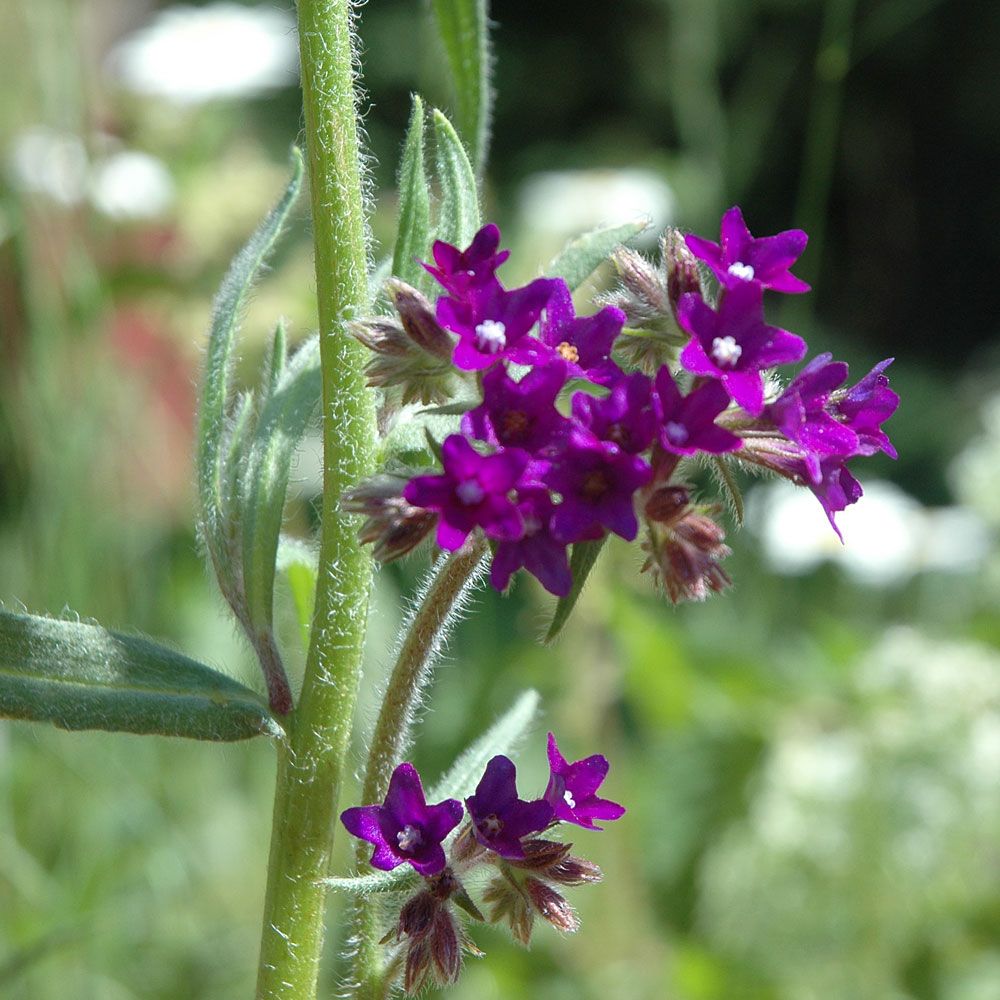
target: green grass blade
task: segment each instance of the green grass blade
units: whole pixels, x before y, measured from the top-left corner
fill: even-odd
[[[116,633],[94,625],[0,612],[0,717],[51,723],[67,730],[86,729],[177,736],[214,741],[234,741],[261,735],[281,736],[282,731],[259,696],[231,678],[189,658],[145,639]]]

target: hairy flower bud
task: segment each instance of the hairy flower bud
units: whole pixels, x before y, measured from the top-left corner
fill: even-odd
[[[413,343],[429,354],[435,356],[444,362],[450,364],[454,346],[453,338],[437,324],[434,308],[430,301],[415,288],[396,278],[390,278],[387,285],[402,323],[403,329]]]
[[[459,940],[452,916],[446,908],[442,907],[435,914],[432,930],[428,940],[431,955],[440,985],[445,985],[455,982],[461,970],[462,956]]]
[[[411,996],[417,994],[425,985],[431,962],[431,949],[426,939],[411,943],[407,951],[404,973],[404,990],[406,994]]]
[[[594,863],[582,858],[571,856],[562,860],[548,869],[545,873],[546,877],[555,882],[565,885],[576,885],[597,883],[602,880],[603,874],[600,868]]]
[[[506,877],[500,876],[490,882],[483,894],[483,901],[491,906],[489,917],[490,923],[506,922],[516,940],[527,947],[530,942],[534,919],[534,910],[530,904],[530,900],[525,891]]]
[[[690,494],[684,486],[664,486],[654,491],[647,501],[644,510],[647,520],[668,524],[675,520],[688,507],[690,500]]]
[[[534,908],[539,914],[557,929],[563,932],[575,932],[579,927],[579,920],[574,910],[562,895],[551,886],[534,877],[528,877],[525,881],[525,889]]]
[[[642,546],[648,555],[643,571],[652,571],[664,588],[672,603],[705,600],[710,592],[718,592],[731,585],[731,579],[719,563],[732,551],[724,543],[725,535],[721,527],[708,514],[689,506],[664,523],[651,522],[648,539]]]
[[[438,903],[430,892],[422,891],[406,902],[401,909],[395,932],[396,940],[407,937],[413,940],[420,940],[427,934],[431,927],[438,909]]]
[[[437,514],[409,503],[403,496],[403,489],[408,481],[407,477],[389,474],[382,474],[370,478],[344,494],[342,500],[342,510],[365,515],[366,519],[359,532],[361,543],[373,543],[373,557],[382,562],[392,561],[411,551],[433,530],[437,522]]]
[[[679,300],[686,293],[695,292],[701,295],[703,291],[700,272],[696,258],[687,246],[682,234],[677,228],[670,228],[661,239],[661,249],[663,262],[666,273],[667,296],[669,305],[675,316]]]
[[[521,842],[524,850],[524,859],[510,862],[519,868],[531,871],[545,872],[552,866],[557,864],[566,857],[572,845],[539,839],[534,839]]]

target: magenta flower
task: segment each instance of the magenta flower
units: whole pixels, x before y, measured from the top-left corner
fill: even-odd
[[[480,455],[462,435],[450,435],[442,445],[443,475],[414,476],[406,485],[403,492],[405,500],[414,506],[437,511],[440,517],[436,540],[441,548],[450,550],[459,549],[475,526],[480,526],[491,539],[510,540],[520,537],[523,527],[519,513],[508,495],[512,491],[528,465],[530,455],[518,449],[505,449],[488,456]]]
[[[518,499],[518,509],[524,525],[524,532],[520,540],[502,541],[497,544],[491,568],[490,580],[493,587],[501,592],[506,589],[514,572],[523,568],[536,577],[545,589],[557,597],[564,597],[571,591],[572,581],[565,543],[557,541],[551,534],[550,526],[554,505],[548,491],[540,488],[520,489]]]
[[[894,413],[899,404],[899,396],[891,389],[884,372],[894,359],[890,358],[879,363],[860,381],[835,403],[834,410],[858,437],[859,443],[857,454],[871,455],[880,449],[893,459],[897,458],[897,452],[880,425]]]
[[[505,858],[520,859],[525,856],[521,841],[528,834],[543,830],[553,818],[553,807],[544,799],[525,801],[517,797],[515,764],[506,756],[498,755],[490,760],[474,794],[466,799],[466,806],[472,819],[472,826],[476,839],[484,846]]]
[[[599,399],[584,392],[575,393],[572,403],[572,414],[578,424],[588,429],[600,440],[611,442],[629,454],[637,454],[649,447],[656,433],[657,423],[654,411],[651,380],[645,375],[637,372],[618,379],[607,398]]]
[[[715,419],[729,406],[729,396],[722,384],[710,380],[686,396],[682,396],[668,367],[663,365],[657,374],[655,383],[658,414],[660,427],[659,440],[663,448],[678,455],[692,455],[699,451],[717,454],[734,451],[742,446],[741,439],[729,431],[715,424]]]
[[[846,457],[858,453],[859,436],[830,412],[830,395],[847,379],[848,367],[844,362],[832,362],[832,354],[826,353],[816,357],[792,380],[779,398],[767,408],[769,416],[786,437],[800,448],[810,481],[815,484],[821,481],[821,460],[838,455]]]
[[[560,753],[553,732],[548,732],[548,756],[550,767],[550,777],[544,798],[553,806],[555,819],[575,824],[588,829],[602,829],[594,824],[594,820],[614,821],[627,812],[620,804],[598,797],[595,793],[606,777],[609,769],[609,763],[603,755],[597,755],[569,764]]]
[[[370,862],[377,869],[389,871],[407,862],[420,874],[426,877],[439,873],[447,864],[442,842],[463,817],[462,805],[458,800],[448,799],[436,805],[427,805],[419,775],[411,763],[402,763],[392,772],[384,804],[349,808],[341,814],[341,821],[351,834],[376,846]]]
[[[584,378],[601,385],[609,385],[622,376],[621,369],[610,358],[611,350],[626,321],[625,313],[608,305],[592,316],[577,318],[569,288],[563,279],[554,279],[551,298],[545,308],[540,327],[540,338],[543,344],[549,347],[569,364],[569,378]]]
[[[763,288],[758,282],[742,282],[723,293],[717,311],[713,310],[695,293],[686,293],[680,300],[677,317],[679,325],[693,336],[679,356],[684,368],[695,374],[720,379],[732,399],[753,416],[760,416],[764,407],[764,389],[761,371],[780,364],[794,363],[804,356],[807,346],[801,338],[785,330],[767,325],[763,315]]]
[[[624,452],[614,444],[602,442],[588,430],[578,426],[571,431],[566,447],[555,460],[545,479],[546,484],[563,496],[552,517],[552,535],[565,543],[601,537],[604,528],[630,541],[638,534],[638,521],[634,510],[633,497],[636,490],[647,483],[651,476],[651,467],[641,458]]]
[[[438,324],[460,336],[453,354],[453,362],[458,368],[471,371],[485,369],[505,358],[519,364],[533,364],[541,357],[542,347],[538,340],[527,335],[538,320],[556,283],[553,279],[540,278],[523,287],[509,291],[503,289],[497,282],[461,299],[442,297],[437,300],[436,313]]]
[[[686,235],[685,242],[692,253],[706,263],[724,286],[731,289],[742,282],[758,281],[764,287],[787,293],[802,293],[811,290],[808,284],[790,273],[789,269],[800,257],[809,238],[802,230],[789,230],[770,237],[754,238],[746,225],[740,207],[734,206],[725,213],[721,222],[719,244],[694,235]]]
[[[482,378],[483,403],[464,415],[461,424],[462,433],[505,447],[518,447],[535,455],[565,432],[570,423],[555,407],[555,400],[567,379],[567,368],[564,362],[557,361],[532,369],[518,382],[511,378],[502,365],[495,366]]]
[[[480,229],[473,238],[470,246],[463,251],[452,245],[439,240],[433,244],[432,251],[436,266],[424,263],[424,268],[441,284],[449,295],[462,299],[499,284],[495,272],[509,256],[510,250],[498,251],[500,240],[500,230],[495,224],[490,223]]]
[[[814,480],[808,471],[805,460],[800,456],[790,452],[783,455],[772,451],[765,465],[797,483],[808,486],[820,503],[838,537],[844,540],[835,520],[835,515],[858,501],[863,494],[861,485],[845,466],[846,456],[834,456],[821,459],[819,465],[819,476]]]

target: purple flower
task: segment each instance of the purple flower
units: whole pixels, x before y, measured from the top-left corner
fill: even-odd
[[[819,483],[821,476],[821,460],[838,455],[846,457],[858,453],[859,436],[831,413],[829,404],[831,393],[846,380],[848,372],[846,363],[832,361],[832,354],[824,353],[812,360],[791,382],[779,398],[767,408],[769,417],[788,439],[798,445],[802,453],[809,479],[814,483]]]
[[[506,756],[498,755],[490,760],[474,794],[465,800],[470,814],[475,838],[485,847],[508,859],[519,859],[525,857],[521,839],[530,833],[543,830],[553,818],[553,808],[544,798],[527,802],[517,797],[515,764]]]
[[[547,303],[556,282],[552,279],[539,278],[524,287],[508,291],[503,289],[498,282],[460,299],[444,297],[438,299],[436,313],[438,324],[460,336],[453,354],[453,363],[462,370],[479,370],[487,368],[503,358],[519,364],[532,364],[541,358],[543,348],[538,340],[528,336]]]
[[[733,451],[743,446],[741,439],[729,431],[715,424],[715,418],[729,406],[729,396],[722,384],[716,381],[707,382],[683,398],[668,367],[663,365],[657,374],[655,383],[660,427],[659,441],[665,449],[679,455],[692,455],[699,451],[717,454]]]
[[[806,353],[806,344],[801,338],[787,331],[766,325],[763,315],[763,288],[758,282],[742,282],[723,293],[717,311],[713,310],[695,293],[688,293],[681,298],[677,317],[679,325],[693,336],[680,355],[681,364],[692,373],[719,379],[732,399],[753,416],[760,416],[764,407],[764,389],[761,371],[776,365],[797,362]]]
[[[575,824],[588,829],[601,829],[592,821],[597,820],[613,821],[621,817],[626,811],[620,804],[598,797],[595,793],[607,775],[610,765],[604,755],[597,755],[569,764],[560,753],[553,733],[548,732],[548,756],[550,767],[550,777],[544,798],[553,806],[555,819]]]
[[[576,317],[571,292],[563,279],[554,279],[552,295],[546,307],[540,328],[540,340],[569,364],[569,377],[574,378],[585,378],[597,384],[608,385],[621,377],[622,371],[610,358],[612,345],[626,323],[626,315],[620,310],[609,305],[590,317]]]
[[[461,427],[463,433],[501,446],[522,448],[536,455],[567,429],[570,423],[555,407],[555,400],[567,379],[566,363],[557,361],[533,369],[517,382],[510,377],[502,365],[496,366],[483,377],[483,403],[463,416]]]
[[[789,452],[784,454],[772,451],[763,464],[795,482],[808,486],[819,501],[838,537],[844,540],[835,520],[835,515],[858,501],[863,494],[862,486],[847,469],[845,465],[847,458],[843,456],[835,456],[821,459],[819,465],[819,476],[813,480],[802,456]]]
[[[523,536],[519,540],[499,542],[496,548],[490,575],[491,585],[500,592],[506,590],[512,574],[523,567],[537,578],[547,591],[558,597],[566,596],[571,591],[572,581],[565,544],[556,540],[551,534],[550,525],[554,505],[548,491],[540,487],[519,490],[518,507],[524,526]]]
[[[411,763],[400,763],[392,773],[384,804],[349,808],[341,814],[341,821],[351,834],[376,846],[370,862],[374,868],[389,871],[407,862],[422,876],[431,876],[441,871],[446,863],[442,842],[461,820],[463,813],[462,805],[458,800],[448,799],[436,805],[427,805],[419,775]]]
[[[572,411],[574,419],[601,440],[614,443],[623,451],[634,454],[644,451],[651,443],[656,433],[656,417],[654,413],[651,382],[647,375],[637,372],[620,378],[605,399],[599,399],[584,392],[578,392],[573,396]]]
[[[432,251],[436,266],[424,263],[424,267],[445,289],[449,295],[461,299],[499,284],[495,274],[498,268],[509,256],[510,250],[497,252],[500,240],[500,231],[495,224],[490,223],[478,230],[467,250],[461,251],[456,247],[442,241],[435,241]]]
[[[527,467],[530,455],[518,449],[506,449],[488,456],[480,455],[462,435],[451,435],[444,442],[442,448],[443,475],[414,476],[405,486],[403,494],[406,501],[415,506],[438,511],[440,516],[437,534],[438,546],[452,551],[462,546],[473,527],[481,526],[489,537],[502,540],[520,538],[523,527],[517,508],[508,496]]]
[[[730,289],[743,282],[758,281],[764,287],[787,293],[801,293],[811,290],[808,284],[790,273],[789,269],[802,254],[808,239],[807,234],[800,230],[789,230],[770,237],[753,238],[746,225],[740,207],[734,206],[725,213],[721,222],[719,244],[694,235],[686,236],[685,241],[689,249],[709,266],[722,284]]]
[[[870,455],[881,449],[893,459],[897,458],[897,452],[880,425],[894,413],[899,403],[899,396],[888,387],[888,379],[883,373],[894,359],[890,358],[879,363],[860,381],[835,403],[834,411],[846,421],[847,426],[858,436],[859,444],[857,454]]]
[[[555,460],[545,479],[547,485],[563,496],[552,517],[552,535],[565,543],[601,537],[604,527],[631,542],[638,534],[638,523],[633,504],[633,495],[638,488],[646,484],[651,476],[650,466],[642,459],[624,452],[614,444],[602,442],[588,430],[578,426],[571,431],[566,447]]]

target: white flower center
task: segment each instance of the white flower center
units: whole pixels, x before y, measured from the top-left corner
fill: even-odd
[[[497,836],[503,830],[503,823],[495,813],[491,813],[479,822],[479,830],[486,836],[490,838]]]
[[[477,480],[473,479],[469,479],[461,482],[455,487],[455,492],[459,500],[464,504],[468,506],[472,506],[481,503],[485,496],[485,492]]]
[[[683,424],[673,421],[669,421],[665,426],[664,430],[669,441],[676,445],[682,445],[688,440],[689,434],[688,430]]]
[[[563,797],[565,802],[570,809],[576,809],[576,803],[574,798],[571,792],[568,789],[564,792]]]
[[[486,353],[495,354],[504,349],[506,345],[506,329],[504,323],[496,320],[486,320],[475,327],[475,338],[478,349]]]
[[[742,354],[742,347],[736,343],[735,338],[728,336],[713,338],[711,354],[719,365],[723,367],[733,367],[738,361]]]
[[[407,824],[396,835],[397,843],[400,850],[406,852],[411,852],[418,848],[421,844],[423,839],[420,831],[417,827]]]
[[[755,275],[755,271],[753,266],[737,261],[728,267],[728,274],[744,281],[750,281],[754,279]]]

